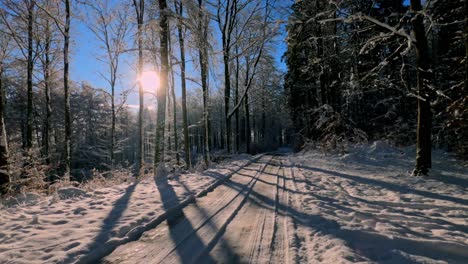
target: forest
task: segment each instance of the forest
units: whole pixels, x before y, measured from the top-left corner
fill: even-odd
[[[468,247],[468,0],[99,0],[0,0],[0,263],[439,263],[467,263]]]
[[[289,145],[299,150],[306,144],[319,146],[327,150],[346,149],[346,144],[381,139],[403,146],[417,143],[415,174],[426,174],[431,166],[431,148],[436,147],[455,152],[464,159],[467,154],[467,72],[466,3],[455,1],[376,1],[296,1],[292,4],[274,0],[262,1],[179,1],[154,3],[141,1],[4,1],[1,10],[1,67],[2,183],[19,182],[32,177],[47,182],[69,177],[79,181],[90,179],[94,171],[109,172],[128,168],[135,176],[165,161],[186,169],[199,163],[207,166],[216,153],[258,153]],[[70,79],[70,65],[74,60],[74,48],[88,41],[96,42],[99,48],[94,61],[102,66],[95,69],[103,87],[87,82]],[[151,72],[155,73],[154,85],[137,77]],[[77,26],[86,28],[88,35],[78,36]],[[285,55],[277,54],[281,48],[286,49]]]
[[[161,162],[172,162],[182,168],[189,168],[203,161],[206,167],[212,158],[209,152],[254,153],[274,149],[283,144],[290,128],[283,88],[282,73],[276,64],[274,46],[280,35],[276,5],[271,1],[247,1],[218,4],[216,8],[204,1],[192,2],[98,1],[48,1],[2,1],[1,17],[2,51],[1,55],[2,123],[2,184],[9,181],[13,184],[32,177],[47,182],[68,178],[79,181],[90,180],[94,170],[111,174],[113,170],[130,169],[135,176]],[[74,48],[90,41],[97,43],[99,50],[91,64],[101,64],[95,68],[103,86],[97,86],[87,81],[75,81],[70,76],[70,66],[74,61]],[[77,27],[85,27],[89,34],[78,36]],[[152,72],[156,77],[152,85]],[[223,72],[216,70],[223,65]]]

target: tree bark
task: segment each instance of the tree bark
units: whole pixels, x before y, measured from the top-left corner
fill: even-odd
[[[160,38],[161,71],[160,72],[160,85],[159,90],[157,94],[158,99],[157,116],[156,139],[154,169],[156,174],[158,165],[164,166],[164,149],[165,145],[164,141],[165,131],[166,99],[166,95],[168,87],[168,74],[169,66],[168,53],[169,55],[168,46],[168,37],[169,33],[168,24],[168,11],[167,4],[166,0],[158,0],[161,15],[160,20],[161,33]]]
[[[45,38],[46,37],[45,41],[44,54],[44,65],[43,69],[44,73],[45,98],[46,115],[44,121],[43,144],[43,152],[46,160],[46,164],[50,164],[50,155],[49,151],[50,139],[50,122],[52,109],[51,108],[50,80],[50,68],[51,64],[50,59],[50,53],[51,37],[50,26],[48,23],[46,26]]]
[[[27,115],[26,138],[26,149],[30,149],[32,147],[33,113],[33,70],[34,66],[33,57],[33,25],[35,2],[34,0],[30,0],[28,7],[28,19],[27,17],[28,25],[27,38],[28,42],[27,55]]]
[[[138,125],[138,137],[136,158],[134,175],[140,176],[143,163],[143,159],[144,145],[143,147],[144,139],[143,123],[144,107],[144,94],[142,82],[138,82],[139,96],[139,102]],[[138,0],[133,0],[135,8],[137,19],[137,31],[138,53],[138,66],[137,73],[139,77],[142,75],[143,69],[143,34],[144,4],[144,0],[136,1]]]
[[[236,44],[236,61],[235,86],[235,104],[236,106],[239,102],[239,86],[240,70],[239,53],[238,47]],[[239,109],[237,109],[235,113],[235,120],[236,128],[235,132],[236,142],[236,152],[239,153],[240,149],[240,137],[239,132],[240,134],[239,127],[240,126],[239,119]]]
[[[5,112],[5,93],[3,85],[3,66],[0,60],[0,194],[5,194],[8,189],[8,185],[10,182],[10,177],[8,159],[9,158],[8,153],[8,143],[5,124],[4,120]]]
[[[248,98],[248,93],[247,93],[244,99],[244,103],[245,119],[245,131],[246,149],[246,153],[250,154],[251,150],[250,149],[251,137],[250,120],[250,116]]]
[[[465,92],[468,91],[468,0],[465,0],[465,7],[464,5],[465,13],[465,26],[464,34],[465,52],[465,81],[464,85],[465,89]]]
[[[63,52],[64,60],[64,85],[65,117],[65,179],[69,179],[71,175],[71,126],[70,105],[70,101],[69,80],[69,57],[70,21],[71,20],[70,1],[69,0],[65,0],[65,6],[66,12],[64,32],[64,48]]]
[[[209,94],[208,91],[208,62],[207,43],[208,31],[207,33],[208,22],[206,21],[206,17],[203,13],[203,4],[202,0],[199,0],[199,21],[200,35],[199,60],[201,71],[201,78],[203,94],[203,105],[204,127],[205,146],[204,157],[205,166],[209,166],[210,157],[209,136],[209,122],[208,99]]]
[[[226,137],[226,144],[227,152],[230,153],[231,151],[231,122],[229,117],[228,116],[229,112],[230,96],[231,91],[230,82],[229,59],[230,61],[229,51],[227,47],[223,50],[224,72],[225,84],[225,88],[224,95],[225,93],[224,102],[224,117],[225,121]],[[223,39],[225,38],[223,33]]]
[[[115,84],[114,82],[111,86],[111,115],[112,113],[111,122],[111,140],[110,153],[111,173],[113,173],[114,166],[115,162],[115,134],[116,120],[115,101]]]
[[[261,104],[262,106],[261,126],[261,135],[260,139],[262,144],[264,144],[266,143],[265,139],[266,139],[266,101],[266,87],[264,83],[262,86],[262,90],[263,94],[261,101],[262,100]]]
[[[174,145],[174,149],[176,157],[176,162],[178,166],[180,164],[179,153],[178,139],[177,122],[177,103],[175,91],[175,82],[173,66],[172,59],[170,59],[169,62],[170,71],[171,75],[171,95],[172,99],[173,115],[173,125]],[[172,50],[171,37],[169,33],[168,35],[168,43],[171,56],[173,52]]]
[[[227,152],[230,153],[231,151],[231,120],[229,115],[231,92],[230,67],[229,69],[230,59],[231,39],[233,30],[236,22],[237,16],[237,0],[227,0],[226,5],[224,17],[224,24],[221,25],[222,21],[218,10],[218,18],[220,25],[222,41],[223,56],[224,70],[224,80],[225,84],[224,97],[224,112],[226,143]]]
[[[178,29],[178,37],[180,50],[181,70],[181,80],[182,106],[182,110],[184,141],[184,146],[186,166],[188,170],[191,166],[190,151],[190,146],[188,126],[187,113],[186,96],[187,98],[186,91],[186,75],[185,71],[186,67],[185,54],[185,48],[183,32],[182,23],[183,9],[183,5],[181,0],[180,5],[177,11],[177,3],[175,0],[176,13],[178,10],[179,18],[177,27]]]
[[[430,75],[429,71],[430,67],[430,62],[427,39],[423,20],[424,16],[420,12],[422,9],[421,0],[410,0],[410,9],[415,15],[412,20],[413,30],[416,40],[416,53],[417,75],[418,106],[417,131],[416,162],[413,174],[416,175],[427,175],[429,170],[431,167],[431,140],[432,116],[430,102],[430,88],[429,90]]]

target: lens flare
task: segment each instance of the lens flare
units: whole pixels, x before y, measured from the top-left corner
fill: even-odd
[[[156,90],[159,86],[159,79],[157,73],[154,71],[144,71],[140,76],[140,77],[138,80],[141,84],[144,90],[148,92],[155,92]]]

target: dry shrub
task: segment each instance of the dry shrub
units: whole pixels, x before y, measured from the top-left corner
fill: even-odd
[[[131,181],[133,181],[135,178],[132,177],[132,172],[128,169],[119,168],[121,169],[116,169],[112,172],[100,172],[96,169],[92,170],[92,174],[91,179],[83,183],[78,186],[86,191],[91,191],[97,189],[97,188],[108,187],[115,185],[117,185]]]
[[[10,158],[10,167],[11,183],[10,183],[8,195],[13,196],[20,193],[30,193],[30,192],[46,194],[49,184],[47,181],[55,167],[51,165],[46,165],[43,158],[42,158],[38,149],[33,148],[27,152],[16,151]]]

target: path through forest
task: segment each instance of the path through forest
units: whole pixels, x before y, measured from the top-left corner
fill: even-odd
[[[241,169],[228,180],[206,196],[197,200],[154,229],[146,232],[139,240],[121,246],[104,259],[105,263],[305,263],[337,263],[356,262],[403,263],[462,263],[468,258],[468,228],[466,224],[468,201],[461,185],[461,190],[452,190],[458,197],[418,190],[418,186],[407,187],[403,184],[380,179],[355,176],[323,168],[291,163],[289,157],[265,155],[259,160]],[[162,189],[171,187],[164,180],[155,183]],[[164,191],[169,195],[162,200],[173,201],[171,192]]]
[[[228,161],[203,172],[187,174],[171,174],[86,192],[73,189],[65,189],[65,197],[47,197],[29,204],[5,205],[0,210],[0,263],[96,263],[100,260],[104,263],[399,263],[466,263],[468,256],[468,170],[446,153],[435,151],[434,156],[434,175],[430,177],[411,177],[410,173],[413,163],[413,150],[390,147],[381,141],[370,145],[355,146],[345,155],[325,155],[315,150],[298,154],[268,154]]]
[[[293,227],[287,210],[290,202],[286,184],[291,186],[291,168],[284,166],[285,159],[267,155],[239,171],[212,192],[188,206],[158,227],[145,233],[140,240],[121,246],[105,259],[107,263],[181,263],[204,262],[212,263],[229,262],[240,262],[265,263],[274,257],[277,262],[287,263],[292,260],[288,253],[290,237],[294,232],[287,232]],[[160,180],[155,183],[162,188],[171,188],[164,180]],[[173,200],[170,196],[161,198],[169,201]]]

